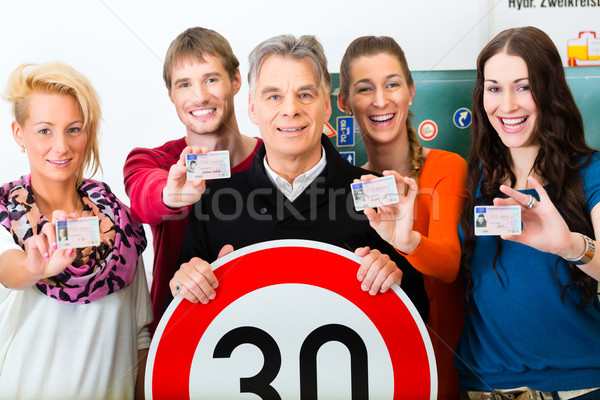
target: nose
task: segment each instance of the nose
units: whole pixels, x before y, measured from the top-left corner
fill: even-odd
[[[378,88],[374,92],[373,105],[377,107],[384,107],[386,103],[386,97],[384,91]]]
[[[68,148],[67,139],[66,135],[63,133],[56,133],[54,134],[53,147],[52,145],[53,151],[57,154],[62,154],[66,153]]]
[[[284,116],[293,117],[299,114],[299,105],[297,99],[293,96],[286,96],[283,98],[282,107],[282,111]]]
[[[500,107],[502,111],[507,113],[513,111],[518,107],[515,100],[514,94],[510,91],[505,91],[502,95],[502,97]]]
[[[194,103],[199,104],[205,104],[209,98],[208,89],[205,85],[201,84],[198,84],[191,88],[193,96],[193,99]]]

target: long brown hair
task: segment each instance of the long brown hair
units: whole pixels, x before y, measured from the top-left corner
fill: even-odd
[[[472,148],[468,160],[467,188],[469,195],[465,205],[461,221],[464,236],[461,263],[467,282],[467,301],[472,291],[472,282],[468,262],[476,245],[473,224],[473,206],[480,204],[491,204],[494,197],[504,197],[498,187],[506,182],[513,188],[517,179],[511,168],[512,162],[510,153],[490,123],[483,105],[484,83],[484,66],[491,57],[501,52],[522,58],[527,65],[531,93],[537,107],[537,119],[532,135],[540,147],[532,169],[538,175],[544,178],[547,183],[546,189],[571,230],[593,237],[594,233],[589,212],[587,208],[580,171],[589,164],[592,155],[595,151],[586,144],[582,118],[567,83],[559,54],[551,39],[542,31],[533,27],[522,27],[505,30],[492,39],[479,55],[477,62],[477,76],[473,92]],[[584,291],[580,306],[592,303],[597,291],[597,283],[577,267],[570,263],[570,281],[562,286],[562,297],[569,286],[574,285]],[[498,245],[494,260],[494,271],[502,248],[502,241],[498,238]],[[558,280],[558,260],[554,268]],[[478,186],[480,191],[476,198]]]
[[[398,60],[401,66],[408,87],[413,88],[414,82],[406,58],[402,49],[393,38],[385,36],[364,36],[356,39],[349,45],[342,59],[340,67],[340,92],[347,100],[349,97],[350,75],[350,68],[352,61],[362,56],[370,56],[385,53],[390,55]],[[419,141],[416,131],[412,125],[411,120],[413,115],[410,109],[406,121],[406,125],[410,150],[410,156],[412,168],[409,176],[416,180],[424,161],[423,158],[423,149]]]

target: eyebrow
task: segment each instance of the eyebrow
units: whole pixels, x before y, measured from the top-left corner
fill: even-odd
[[[221,77],[222,75],[218,72],[210,72],[202,75],[202,76],[203,79],[207,79],[211,77]],[[191,81],[191,78],[187,77],[182,77],[184,78],[180,78],[174,81],[173,85],[176,85],[180,83],[185,83]]]
[[[390,74],[384,77],[386,78],[384,79],[399,78],[403,80],[405,79],[399,74]],[[370,83],[372,79],[368,78],[364,78],[356,82],[355,85],[363,83]]]
[[[273,86],[267,86],[261,91],[261,95],[267,95],[272,93],[276,93],[282,91],[278,88]],[[305,91],[318,92],[318,85],[308,84],[302,86],[298,88],[298,91]]]
[[[517,83],[523,80],[527,80],[530,78],[526,77],[523,77],[525,78],[519,78],[513,81],[513,83]],[[483,81],[485,82],[498,83],[496,80],[492,79],[487,79]]]
[[[47,121],[41,121],[33,124],[35,125],[33,126],[42,125],[54,126],[54,123]],[[84,122],[80,120],[75,120],[68,124],[67,127],[69,127],[75,124],[83,124]]]

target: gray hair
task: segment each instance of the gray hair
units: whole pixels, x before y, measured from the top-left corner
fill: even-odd
[[[268,56],[273,55],[290,58],[294,60],[300,60],[307,57],[313,65],[317,74],[318,83],[324,88],[326,93],[331,92],[331,79],[327,67],[327,60],[322,46],[316,37],[312,35],[304,35],[298,38],[292,35],[279,35],[266,40],[254,48],[249,55],[249,65],[248,80],[251,94],[254,98],[255,92],[256,84],[260,70],[264,61]]]

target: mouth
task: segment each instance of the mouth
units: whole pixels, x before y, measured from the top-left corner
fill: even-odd
[[[499,117],[501,124],[507,132],[515,133],[516,132],[520,131],[524,126],[528,118],[529,117],[509,118],[505,118]]]
[[[73,160],[71,159],[66,159],[64,160],[47,160],[48,163],[54,166],[59,168],[64,167],[71,161]]]
[[[385,124],[389,122],[394,118],[396,114],[394,113],[388,113],[390,114],[385,114],[375,115],[369,116],[369,120],[375,124]]]
[[[214,113],[215,111],[216,113],[216,108],[204,108],[202,109],[194,110],[189,113],[193,115],[193,116],[200,117],[206,116]]]
[[[303,127],[285,128],[277,128],[277,130],[285,134],[293,135],[293,134],[301,132],[306,129],[306,126],[301,126]]]

